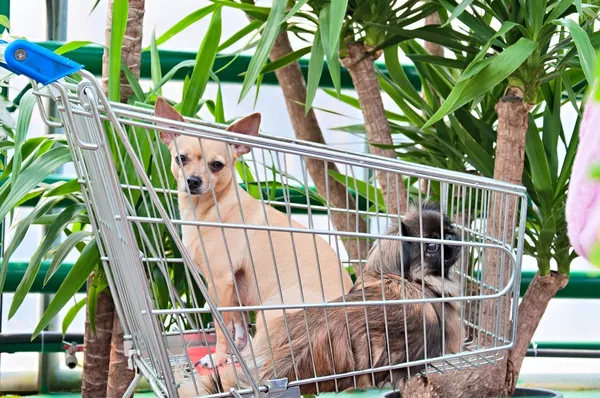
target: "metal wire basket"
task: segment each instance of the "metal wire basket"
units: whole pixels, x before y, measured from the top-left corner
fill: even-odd
[[[107,278],[126,337],[126,351],[138,373],[127,394],[131,394],[143,376],[158,396],[195,396],[207,391],[201,386],[207,381],[227,388],[214,396],[262,395],[285,396],[395,384],[416,374],[454,371],[497,361],[514,341],[527,204],[524,188],[489,179],[273,136],[251,136],[229,131],[224,126],[193,119],[169,120],[155,116],[153,109],[108,102],[95,78],[79,65],[19,39],[4,50],[7,67],[32,78],[41,113],[48,125],[64,126]],[[197,166],[208,179],[204,195],[192,195],[188,175],[193,168],[181,156],[197,156]],[[210,371],[218,339],[225,342],[231,363]],[[306,168],[312,165],[326,170],[325,189],[318,192]],[[428,267],[427,255],[441,249],[441,268],[438,275]],[[61,119],[53,122],[44,111],[45,99],[55,102]],[[332,198],[331,184],[346,185],[344,198]],[[225,174],[232,184],[226,195],[216,188]],[[426,230],[432,214],[438,214],[436,237]],[[224,150],[216,168],[211,154],[219,144]],[[223,385],[226,371],[235,375],[235,387]],[[178,136],[169,147],[163,143],[165,135]],[[249,152],[236,161],[238,147],[248,148]],[[410,216],[417,232],[404,227]],[[82,78],[77,81],[63,78],[73,72]],[[442,212],[432,211],[431,199],[438,203]],[[210,207],[210,214],[196,210],[204,205]],[[190,144],[202,152],[189,155]],[[445,224],[442,213],[450,218],[452,225]],[[350,294],[350,275],[356,282]],[[454,255],[449,263],[444,252]],[[223,291],[231,296],[214,297]]]

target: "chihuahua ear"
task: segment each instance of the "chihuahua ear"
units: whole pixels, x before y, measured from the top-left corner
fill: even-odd
[[[180,113],[173,107],[162,97],[158,96],[156,100],[155,105],[155,116],[159,117],[173,120],[181,122],[184,122],[184,120]],[[169,145],[180,135],[161,131],[160,131],[160,138],[165,144]]]
[[[241,119],[230,125],[227,129],[227,131],[243,134],[254,136],[258,136],[261,120],[261,113],[253,113]],[[242,144],[234,144],[234,147],[238,156],[241,156],[251,151],[250,145]]]

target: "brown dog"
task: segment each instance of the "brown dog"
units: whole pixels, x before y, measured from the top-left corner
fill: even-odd
[[[280,320],[269,329],[270,349],[264,332],[258,333],[253,342],[262,385],[268,380],[284,378],[293,381],[401,364],[458,352],[463,336],[460,318],[460,308],[457,302],[448,301],[419,304],[376,306],[356,306],[307,309],[308,326],[303,313],[296,313],[288,317],[287,326]],[[364,283],[359,280],[344,298],[346,302],[378,301],[383,299],[394,300],[452,297],[460,295],[458,285],[451,277],[450,270],[458,258],[461,246],[444,244],[434,243],[405,242],[398,240],[382,239],[371,251],[364,274]],[[442,226],[439,205],[428,202],[420,209],[413,207],[398,227],[391,230],[389,235],[440,239],[442,230],[444,240],[458,240],[456,230],[444,216]],[[424,365],[413,365],[408,369],[404,367],[354,377],[344,377],[317,383],[301,384],[301,394],[312,394],[357,388],[362,389],[389,384],[396,385],[407,377],[423,370]],[[219,372],[220,377],[210,376],[200,380],[202,393],[211,394],[238,387],[235,373],[229,367]],[[238,371],[241,387],[249,387],[248,380]],[[424,231],[420,235],[421,224]]]
[[[352,285],[351,280],[333,249],[325,240],[311,233],[281,232],[214,227],[189,226],[183,226],[183,242],[207,282],[211,297],[222,307],[242,305],[266,305],[316,303],[330,300],[348,292]],[[160,132],[161,139],[169,148],[173,158],[171,170],[178,184],[178,203],[182,220],[245,225],[305,228],[282,213],[254,198],[238,187],[234,177],[236,159],[252,150],[245,144],[232,144],[183,135]],[[247,344],[247,323],[242,312],[222,312],[225,323],[235,335],[235,342],[241,350]],[[227,342],[223,331],[217,328],[216,353],[202,359],[201,364],[206,367],[218,366],[227,359]],[[261,114],[254,113],[229,126],[227,131],[258,136]],[[155,103],[155,116],[178,121],[184,121],[181,115],[160,96]],[[283,315],[282,309],[261,312],[267,323]],[[257,329],[263,328],[263,322],[257,317]],[[324,280],[319,278],[319,268]]]

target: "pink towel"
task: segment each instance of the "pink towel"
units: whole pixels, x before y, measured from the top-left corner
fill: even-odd
[[[572,172],[570,179],[566,205],[566,215],[569,239],[577,254],[587,259],[593,246],[600,241],[600,181],[596,181],[590,178],[591,165],[600,164],[600,103],[592,95],[586,105],[582,121],[580,125],[580,140],[574,160]]]

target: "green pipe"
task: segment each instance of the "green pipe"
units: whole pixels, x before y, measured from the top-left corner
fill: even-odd
[[[231,62],[232,63],[217,75],[222,82],[241,84],[251,59],[251,55],[241,55],[237,56],[221,54],[215,61],[213,70],[217,71]],[[101,75],[103,47],[98,45],[89,45],[70,52],[64,55],[70,59],[84,65],[86,70],[96,75]],[[164,73],[183,61],[196,59],[196,53],[191,51],[159,50],[161,69]],[[413,65],[403,65],[403,68],[414,87],[420,91],[421,85],[416,69]],[[146,78],[151,78],[150,52],[143,52],[141,66],[141,77]],[[341,68],[341,88],[353,89],[353,84],[347,69]],[[325,61],[324,68],[319,87],[334,87]],[[36,43],[53,51],[65,43],[62,42],[48,41],[36,42]],[[262,84],[279,85],[274,73],[269,73],[263,76]],[[183,80],[187,74],[191,74],[191,68],[186,70],[182,69],[175,74],[174,79]],[[308,59],[303,58],[298,61],[306,79],[308,69]],[[376,62],[377,66],[383,73],[388,74],[384,62]]]
[[[4,353],[27,352],[54,353],[65,352],[64,348],[63,341],[70,343],[83,344],[83,334],[68,334],[63,337],[60,332],[43,332],[31,341],[31,334],[10,334],[8,333],[0,334],[0,352]],[[567,341],[541,341],[529,345],[529,349],[546,350],[585,351],[600,351],[600,341],[579,342]]]
[[[584,272],[580,271],[571,272],[569,284],[557,293],[556,298],[563,299],[600,299],[600,270]],[[58,288],[66,276],[73,266],[74,262],[63,262],[56,272],[56,273],[49,281],[47,285],[43,287],[43,282],[51,261],[43,261],[37,276],[32,287],[31,292],[36,293],[55,293]],[[23,277],[28,266],[28,260],[16,260],[9,263],[4,292],[14,292]],[[525,293],[529,284],[535,275],[534,271],[523,271],[521,274],[521,280],[520,293],[522,297]],[[85,292],[84,286],[79,292]]]
[[[600,270],[594,270],[592,271],[575,271],[571,272],[569,282],[566,287],[557,292],[556,298],[581,299],[600,299]],[[523,271],[521,274],[521,287],[520,292],[521,298],[525,293],[527,288],[535,276],[536,272],[530,271]]]
[[[39,293],[54,294],[58,289],[67,275],[71,270],[74,264],[73,262],[63,262],[52,277],[44,287],[43,283],[47,272],[52,262],[47,260],[42,262],[31,289],[30,293]],[[30,262],[26,259],[20,260],[11,260],[9,263],[3,293],[13,293],[23,278]],[[85,284],[79,291],[85,293]]]

